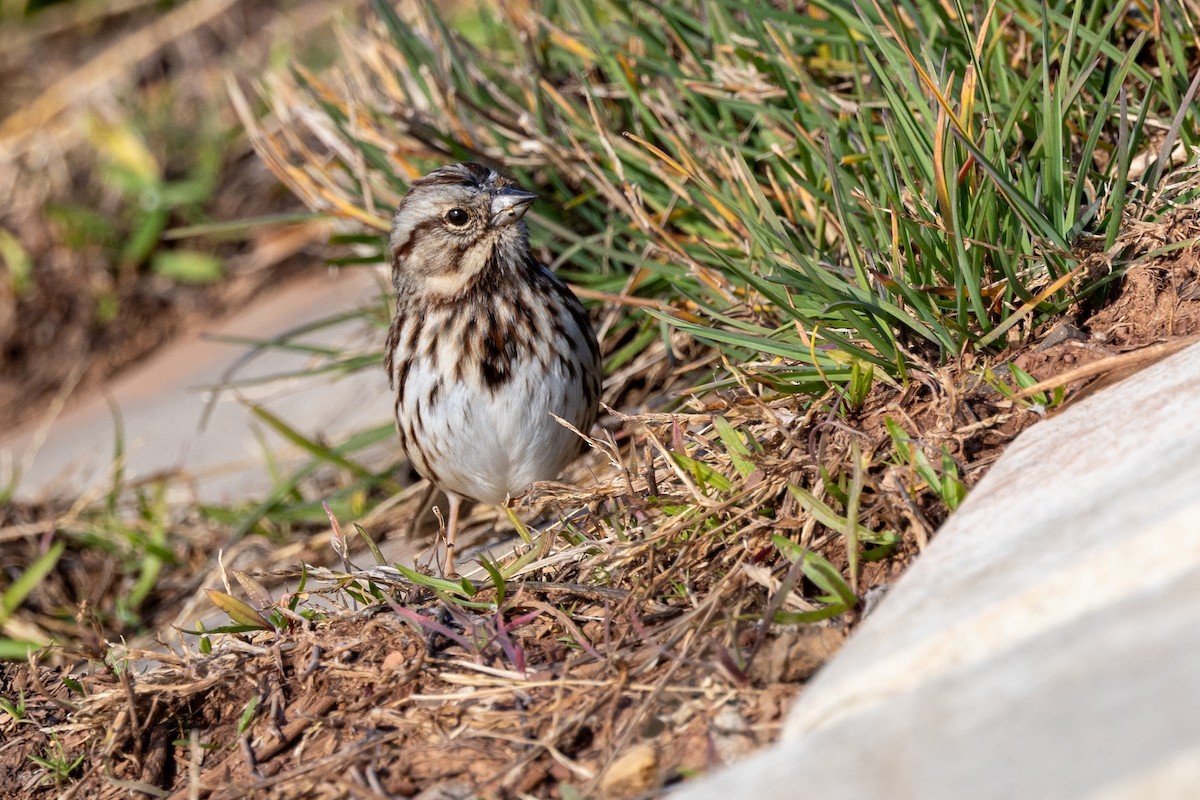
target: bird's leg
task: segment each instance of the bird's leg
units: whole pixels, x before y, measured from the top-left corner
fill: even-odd
[[[456,575],[454,558],[455,552],[455,538],[457,530],[461,498],[456,494],[447,491],[449,510],[446,528],[447,546],[447,566],[446,575]]]

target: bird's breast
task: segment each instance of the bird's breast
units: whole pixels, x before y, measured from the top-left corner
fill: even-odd
[[[483,502],[498,503],[523,491],[531,482],[552,479],[579,453],[579,437],[553,419],[557,416],[584,430],[594,420],[595,394],[585,383],[594,367],[580,363],[582,331],[564,331],[564,321],[511,304],[507,307],[489,306],[453,314],[430,313],[403,321],[395,335],[397,350],[393,357],[393,380],[397,391],[396,416],[402,444],[417,471],[442,488]]]

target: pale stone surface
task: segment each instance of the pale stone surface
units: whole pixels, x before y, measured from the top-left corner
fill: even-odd
[[[106,393],[74,398],[62,415],[16,432],[0,432],[0,486],[7,485],[15,470],[21,474],[16,497],[34,499],[51,492],[70,497],[105,491],[111,484],[115,428],[113,407],[119,411],[125,435],[127,481],[182,470],[186,479],[172,483],[176,499],[222,502],[261,496],[271,485],[258,430],[283,464],[299,462],[299,449],[286,444],[229,391],[221,395],[204,429],[200,426],[209,395],[202,387],[220,384],[229,368],[248,352],[247,345],[211,341],[205,333],[267,340],[299,326],[366,304],[379,290],[379,272],[365,269],[349,269],[299,280],[258,301],[222,323],[185,335],[109,385]],[[383,369],[369,369],[343,379],[310,376],[239,389],[240,396],[260,404],[308,436],[336,437],[390,421],[391,405]],[[294,372],[312,363],[308,355],[268,349],[236,372],[237,379]],[[306,343],[379,350],[381,341],[364,341],[363,324],[352,322],[303,336]]]
[[[782,743],[765,753],[686,787],[672,796],[687,800],[771,797],[874,798],[1192,798],[1200,795],[1200,429],[1200,347],[1192,347],[1033,427],[1019,437],[878,608],[801,695],[786,724]]]

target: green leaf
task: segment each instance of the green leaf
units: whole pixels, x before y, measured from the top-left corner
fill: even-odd
[[[0,597],[0,625],[8,620],[26,598],[54,568],[65,550],[66,545],[64,541],[60,540],[53,543],[48,551],[39,557],[23,572],[19,575]]]
[[[742,437],[724,417],[718,415],[714,419],[714,423],[721,441],[724,443],[735,469],[745,479],[758,468],[744,457],[750,455],[750,451]]]
[[[366,544],[374,559],[377,565],[386,565],[387,562],[378,545],[370,534],[359,523],[354,523],[354,527]]]
[[[15,236],[5,228],[0,228],[0,265],[5,268],[0,270],[0,274],[7,272],[9,286],[15,296],[20,297],[28,291],[32,283],[32,277],[33,261],[27,250]]]
[[[833,618],[853,608],[857,603],[857,597],[838,571],[828,561],[816,554],[779,535],[772,535],[772,541],[784,556],[793,560],[801,560],[803,574],[826,594],[817,600],[829,604],[822,608],[802,612],[788,611],[777,611],[772,621],[778,624],[804,624]]]
[[[497,594],[496,605],[502,606],[506,598],[506,593],[507,585],[505,579],[496,563],[485,554],[480,554],[478,560],[490,577]]]
[[[460,581],[443,578],[438,578],[419,573],[412,569],[401,564],[395,564],[396,569],[409,580],[416,585],[425,587],[444,594],[467,598],[474,594],[473,586],[469,591]]]
[[[358,478],[370,478],[370,472],[365,468],[351,461],[337,452],[337,448],[331,448],[305,436],[269,410],[259,405],[250,405],[253,414],[268,425],[291,443],[307,451],[317,458],[343,468]]]
[[[136,226],[125,239],[118,257],[121,270],[132,270],[142,265],[158,246],[161,234],[169,220],[169,212],[163,209],[154,209],[141,212]],[[152,269],[158,270],[152,263]]]
[[[700,485],[701,490],[710,486],[721,492],[727,492],[733,488],[732,481],[708,465],[680,453],[670,452],[672,459],[681,467],[690,472]]]
[[[181,283],[198,284],[211,283],[220,279],[224,272],[222,260],[212,255],[190,250],[165,250],[155,253],[151,261],[151,268],[157,274]]]
[[[788,490],[799,503],[803,509],[812,514],[819,522],[836,531],[846,532],[849,528],[848,520],[840,515],[830,507],[818,499],[811,493],[793,484],[788,484]],[[890,544],[895,541],[896,535],[889,531],[875,532],[859,524],[855,526],[854,533],[859,541],[880,544]]]
[[[29,641],[16,640],[7,638],[0,638],[0,660],[19,661],[24,661],[28,660],[29,654],[34,651],[41,649],[44,645]]]
[[[244,734],[249,727],[255,716],[258,706],[261,701],[261,697],[256,694],[250,699],[239,718],[238,727],[238,731],[239,735]]]

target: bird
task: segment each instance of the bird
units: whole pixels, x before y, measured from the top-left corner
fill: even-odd
[[[584,440],[553,417],[558,416],[585,434],[596,420],[602,381],[601,349],[585,308],[567,286],[531,252],[525,215],[537,197],[487,166],[471,162],[446,165],[412,182],[394,214],[387,250],[395,293],[395,313],[386,340],[385,367],[395,398],[395,420],[401,448],[415,471],[447,496],[445,575],[455,575],[454,549],[461,502],[466,499],[498,506],[523,493],[532,482],[552,480],[583,452]]]

